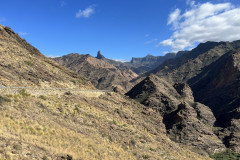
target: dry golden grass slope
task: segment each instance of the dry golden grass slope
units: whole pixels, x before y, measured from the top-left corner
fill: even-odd
[[[90,82],[84,78],[66,68],[61,66],[55,62],[44,56],[35,48],[28,43],[15,33],[8,27],[3,27],[5,26],[0,25],[0,82],[7,86],[20,86],[47,87],[80,88],[94,88]]]
[[[67,94],[59,95],[43,95],[35,96],[22,91],[17,94],[11,95],[0,95],[0,160],[56,160],[60,159],[89,160],[97,159],[106,160],[116,160],[120,159],[125,160],[143,159],[156,160],[188,160],[208,159],[190,151],[184,146],[180,146],[169,139],[166,135],[165,127],[162,122],[162,117],[156,112],[147,108],[135,101],[121,95],[114,93],[107,93],[97,98],[89,98],[78,95]],[[0,82],[5,85],[10,86],[45,87],[86,88],[93,88],[90,82],[69,70],[59,65],[45,57],[35,48],[22,39],[8,27],[0,26]]]
[[[142,159],[159,160],[188,160],[209,159],[206,157],[202,157],[190,151],[184,146],[180,146],[167,138],[161,116],[156,112],[147,108],[131,99],[115,93],[107,93],[97,98],[85,98],[74,95],[62,95],[61,97],[51,96],[41,96],[37,97],[24,93],[14,95],[0,96],[0,159],[13,159],[11,160],[22,159],[31,160],[38,159],[51,160],[60,159],[64,157],[71,157],[76,160],[109,159],[115,160],[119,159],[126,160]]]

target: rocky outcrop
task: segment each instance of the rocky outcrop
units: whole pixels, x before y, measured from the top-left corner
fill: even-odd
[[[174,141],[190,146],[192,150],[200,154],[209,154],[217,152],[223,151],[225,147],[219,138],[213,133],[212,128],[216,120],[213,114],[210,109],[206,106],[200,103],[194,102],[191,89],[188,85],[183,83],[179,83],[171,84],[164,80],[152,74],[131,89],[126,95],[138,101],[148,107],[158,111],[163,117],[163,121],[165,125],[167,132],[168,136]]]
[[[191,89],[187,84],[183,83],[175,83],[173,86],[180,95],[186,99],[190,101],[194,101],[194,99],[193,94]]]
[[[224,146],[221,142],[212,131],[210,126],[208,124],[204,124],[195,109],[189,104],[185,102],[179,104],[177,109],[172,112],[171,113],[164,116],[164,123],[165,123],[168,134],[171,139],[179,143],[182,143],[191,147],[192,149],[201,154],[207,154],[205,153],[211,154],[216,152],[220,152],[224,150]],[[201,117],[214,119],[214,118],[213,114],[211,117],[204,117],[204,115],[200,115]]]
[[[96,58],[99,59],[103,59],[101,60],[106,59],[101,53],[101,51],[98,51]]]

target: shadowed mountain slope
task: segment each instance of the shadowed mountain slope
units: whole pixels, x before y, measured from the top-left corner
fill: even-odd
[[[239,144],[240,140],[240,127],[239,129],[240,123],[240,80],[239,82],[240,76],[240,50],[235,51],[231,51],[227,53],[220,58],[205,69],[203,72],[193,79],[189,81],[193,89],[196,100],[210,106],[211,109],[215,115],[217,119],[217,125],[219,125],[226,128],[222,131],[225,136],[221,135],[220,137],[225,138],[225,143],[232,149],[237,152],[240,152],[240,148]]]
[[[240,48],[240,41],[236,41],[232,42],[208,42],[199,44],[196,48],[191,51],[186,52],[184,53],[180,56],[174,59],[167,60],[158,67],[149,73],[153,73],[161,77],[164,77],[173,82],[185,82],[201,73],[204,69],[206,67],[217,60],[223,55],[228,52],[235,49]]]
[[[238,127],[239,121],[239,59],[239,55],[240,41],[235,41],[231,42],[211,42],[203,43],[191,51],[185,53],[175,59],[167,60],[156,69],[151,72],[171,83],[181,82],[185,82],[189,84],[193,91],[195,100],[208,106],[216,117],[215,132],[227,147],[229,147],[236,152],[240,152],[239,142],[240,137],[238,133],[240,132]]]
[[[215,122],[215,118],[212,113],[210,109],[206,106],[200,103],[194,102],[194,99],[192,95],[192,92],[189,86],[183,83],[176,83],[172,85],[166,81],[152,74],[131,89],[127,94],[130,97],[134,99],[148,107],[157,111],[163,116],[163,121],[165,125],[167,131],[167,135],[173,140],[179,143],[184,144],[190,146],[192,150],[198,153],[203,154],[211,154],[215,152],[219,152],[224,150],[224,146],[218,137],[213,133],[212,128]]]

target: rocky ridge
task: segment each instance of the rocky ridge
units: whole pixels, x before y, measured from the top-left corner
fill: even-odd
[[[134,56],[130,62],[119,62],[114,60],[108,59],[103,56],[100,51],[99,51],[96,57],[97,58],[105,61],[109,63],[114,65],[115,66],[120,69],[123,68],[127,69],[126,68],[130,69],[136,73],[138,74],[142,74],[148,71],[150,71],[154,69],[166,60],[171,59],[176,57],[176,54],[174,53],[169,53],[163,56],[153,56],[149,54],[145,57],[139,58],[134,58]]]
[[[105,61],[96,58],[89,55],[69,54],[62,57],[54,58],[54,60],[60,64],[69,68],[79,74],[83,76],[88,78],[96,88],[100,89],[111,90],[114,88],[120,92],[120,93],[124,93],[133,87],[133,86],[129,81],[138,76],[138,75],[131,70],[129,69],[119,69],[113,65]]]
[[[152,74],[131,89],[126,95],[134,99],[148,107],[157,111],[163,116],[163,122],[165,125],[167,131],[167,135],[174,141],[182,144],[190,146],[192,150],[198,153],[203,154],[210,154],[223,151],[225,148],[223,144],[219,138],[213,133],[212,128],[216,120],[210,109],[206,106],[200,103],[194,101],[191,90],[189,86],[183,83],[176,83],[173,85],[162,79]]]
[[[137,78],[138,82],[142,79],[149,73],[153,73],[171,83],[185,82],[192,88],[195,101],[204,104],[210,108],[216,118],[216,122],[213,128],[216,135],[221,139],[224,144],[235,152],[239,152],[239,127],[237,127],[239,123],[239,78],[239,55],[240,41],[234,41],[232,42],[208,42],[199,44],[196,48],[191,51],[182,54],[174,59],[167,60],[154,70],[144,75]]]

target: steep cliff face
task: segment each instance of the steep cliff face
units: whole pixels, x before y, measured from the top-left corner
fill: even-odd
[[[211,111],[208,107],[200,103],[194,102],[194,99],[192,95],[192,92],[189,86],[183,83],[177,83],[173,85],[155,75],[150,75],[138,84],[131,89],[127,94],[130,97],[138,101],[148,107],[158,111],[163,117],[163,121],[165,125],[167,131],[167,135],[173,140],[180,143],[190,146],[192,150],[201,154],[211,154],[211,153],[223,151],[225,147],[218,137],[213,133],[212,128],[215,121],[216,120]]]
[[[225,133],[225,143],[236,152],[240,152],[239,147],[235,142],[239,142],[239,137],[238,133],[240,133],[239,127],[236,127],[239,122],[240,118],[239,110],[240,98],[239,100],[240,94],[240,80],[239,82],[240,74],[240,50],[235,51],[231,51],[227,53],[220,58],[214,63],[207,67],[203,72],[193,79],[189,81],[193,89],[196,100],[203,103],[207,105],[211,108],[217,119],[217,123],[216,124],[226,129],[222,131]]]
[[[240,41],[234,41],[232,42],[209,42],[201,44],[191,51],[183,53],[175,58],[176,59],[167,60],[156,69],[142,76],[138,77],[136,81],[140,80],[149,73],[153,73],[169,82],[175,83],[178,82],[187,82],[192,89],[195,101],[199,102],[208,106],[212,111],[217,120],[214,126],[215,133],[216,133],[226,146],[239,153],[239,145],[236,144],[239,142],[238,129],[237,124],[239,120],[239,115],[237,111],[240,103],[239,94],[239,90],[240,86],[239,81],[240,74],[239,73],[239,65],[240,57],[239,55]]]
[[[137,77],[137,74],[132,71],[133,70],[127,69],[119,69],[113,65],[103,60],[99,59],[96,58],[89,55],[69,54],[67,55],[62,57],[54,58],[54,60],[60,64],[65,66],[76,72],[81,75],[88,78],[93,84],[96,88],[103,89],[110,89],[118,87],[117,88],[122,91],[120,92],[125,92],[132,88],[133,85],[128,81],[132,80],[132,79]]]
[[[35,48],[28,43],[17,34],[8,27],[0,26],[0,81],[2,85],[9,86],[23,86],[46,87],[71,88],[94,88],[92,84],[86,79],[80,76],[66,68],[61,66],[55,62],[49,59],[44,56]]]

